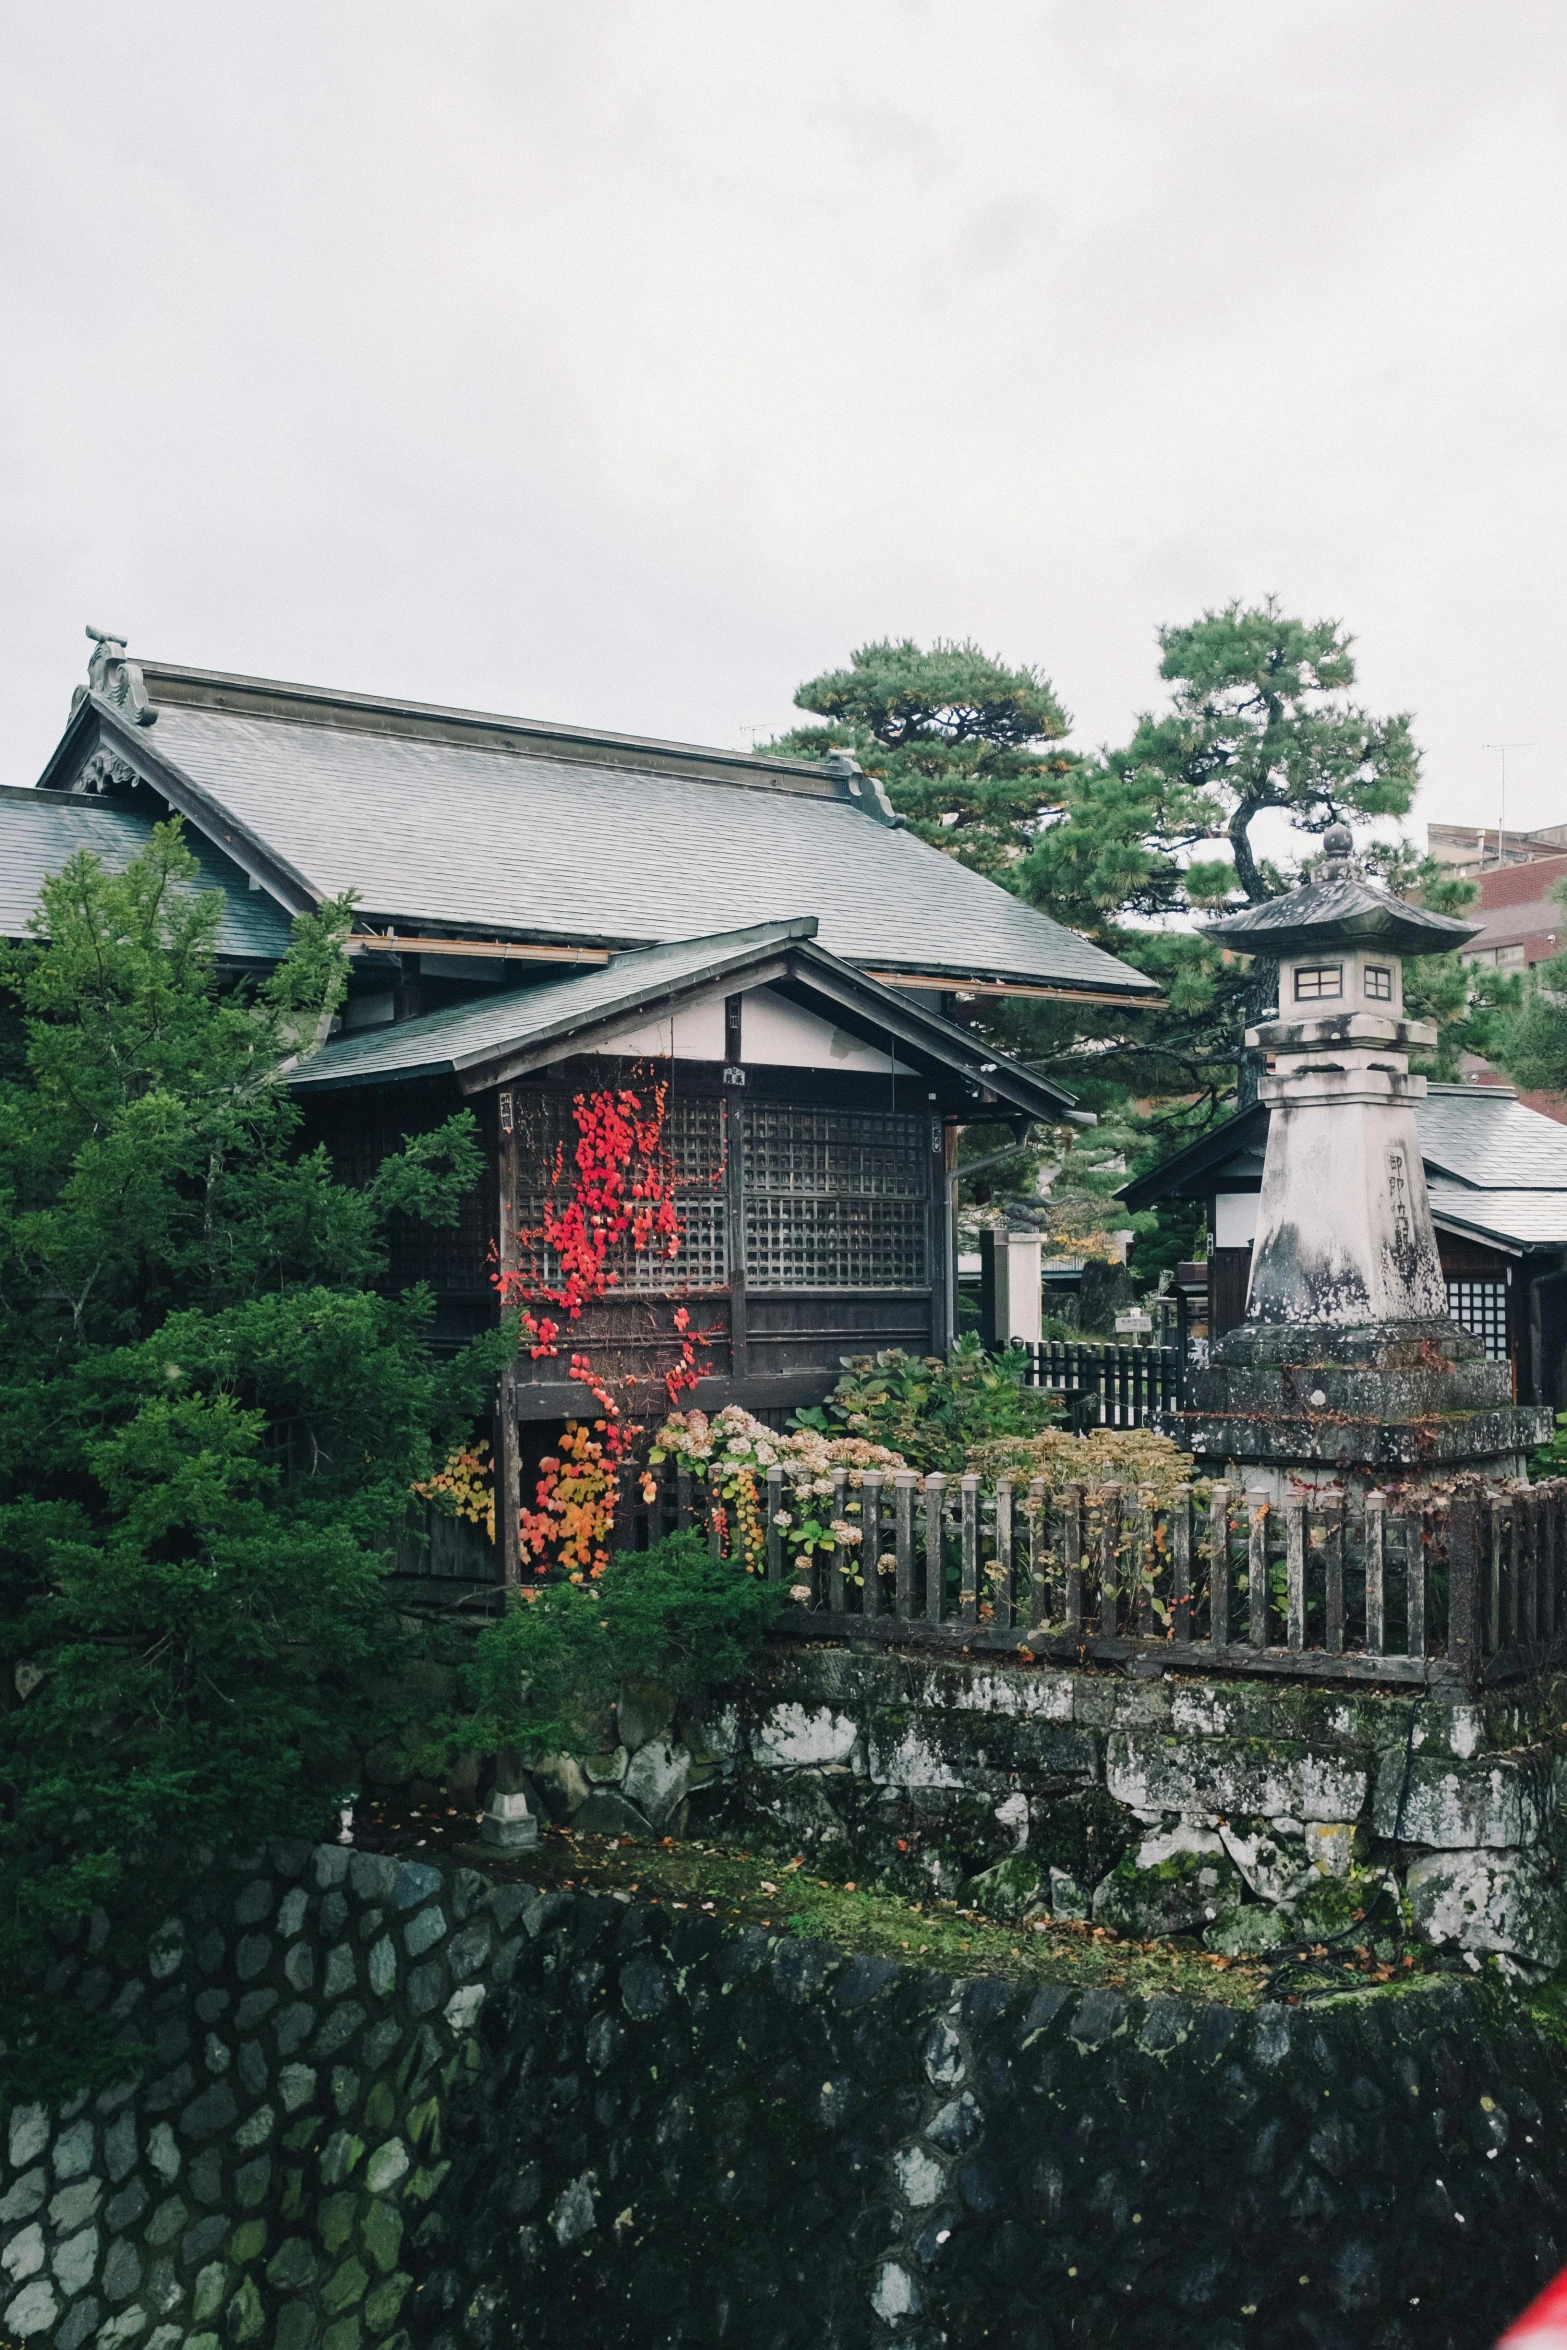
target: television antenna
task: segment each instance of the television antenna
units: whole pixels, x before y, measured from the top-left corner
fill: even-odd
[[[1504,863],[1505,840],[1507,770],[1507,754],[1510,749],[1533,747],[1531,741],[1518,740],[1505,742],[1487,742],[1482,744],[1482,749],[1498,751],[1501,761],[1500,817],[1498,830],[1497,867]]]

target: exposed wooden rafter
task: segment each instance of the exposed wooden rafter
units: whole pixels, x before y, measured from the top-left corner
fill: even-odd
[[[1163,1009],[1166,999],[1156,992],[1143,993],[1099,991],[942,974],[871,969],[865,975],[893,989],[919,989],[982,997],[1018,997],[1080,1003],[1099,1003],[1139,1009]]]
[[[571,965],[603,966],[610,960],[610,950],[604,948],[525,942],[448,938],[411,934],[352,933],[347,943],[350,951],[377,950],[398,953],[427,953],[497,960],[529,960]]]

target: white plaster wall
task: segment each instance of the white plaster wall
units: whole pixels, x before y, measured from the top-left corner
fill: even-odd
[[[917,1073],[832,1023],[763,987],[744,994],[742,1013],[742,1059],[749,1064],[916,1077]],[[724,991],[718,990],[669,1016],[612,1032],[597,1049],[623,1054],[722,1062],[725,1042]]]
[[[1255,1240],[1260,1198],[1256,1193],[1221,1193],[1216,1194],[1213,1245],[1222,1248],[1246,1247]]]

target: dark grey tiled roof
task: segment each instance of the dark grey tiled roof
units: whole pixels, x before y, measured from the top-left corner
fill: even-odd
[[[1427,1187],[1435,1222],[1480,1237],[1524,1247],[1567,1243],[1567,1191],[1531,1189],[1478,1189],[1430,1174]]]
[[[148,842],[154,822],[149,815],[100,800],[0,786],[0,936],[21,937],[37,904],[42,883],[80,849],[91,851],[110,870],[122,870]],[[225,891],[225,905],[218,929],[218,950],[226,958],[272,960],[287,951],[290,921],[268,895],[249,890],[244,873],[187,826],[186,841],[201,868],[195,887]]]
[[[1462,1183],[1496,1191],[1567,1190],[1567,1127],[1519,1102],[1510,1088],[1472,1084],[1431,1087],[1417,1114],[1423,1156],[1427,1165]]]
[[[448,926],[629,945],[667,941],[801,913],[818,917],[822,946],[860,965],[1116,992],[1154,992],[1154,983],[977,874],[845,801],[655,770],[321,724],[306,724],[179,702],[163,702],[146,746],[257,835],[323,896],[353,888],[367,914],[410,927]]]

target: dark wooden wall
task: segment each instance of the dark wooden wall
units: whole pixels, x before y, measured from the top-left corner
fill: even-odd
[[[675,1175],[683,1246],[668,1264],[625,1250],[620,1268],[623,1287],[562,1327],[558,1356],[519,1365],[518,1416],[534,1424],[582,1415],[588,1398],[566,1375],[571,1351],[582,1351],[611,1382],[633,1381],[633,1407],[642,1419],[668,1406],[661,1374],[679,1357],[674,1308],[687,1310],[704,1378],[690,1400],[711,1411],[732,1400],[773,1416],[823,1397],[846,1357],[896,1346],[923,1355],[944,1345],[944,1197],[941,1117],[915,1088],[900,1100],[884,1081],[786,1069],[749,1071],[746,1089],[725,1088],[718,1066],[675,1064],[663,1134]],[[437,1342],[456,1344],[494,1319],[499,1093],[462,1100],[454,1085],[412,1085],[322,1096],[308,1105],[308,1140],[323,1140],[345,1177],[362,1181],[409,1133],[427,1131],[460,1107],[477,1116],[488,1168],[455,1227],[439,1231],[399,1218],[391,1234],[390,1288],[426,1279],[437,1294]],[[648,1080],[623,1063],[585,1060],[509,1089],[518,1126],[518,1228],[536,1228],[547,1192],[563,1198],[577,1133],[570,1111],[574,1091]]]

